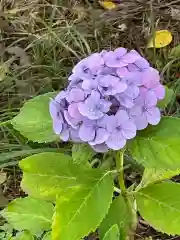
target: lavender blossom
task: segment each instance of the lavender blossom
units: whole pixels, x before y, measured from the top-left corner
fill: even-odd
[[[154,125],[158,124],[161,118],[160,111],[157,106],[157,102],[165,97],[165,88],[160,82],[159,72],[150,66],[149,62],[134,50],[129,51],[124,48],[118,48],[113,51],[103,51],[100,53],[95,53],[79,62],[73,69],[71,74],[68,79],[69,83],[66,90],[61,92],[53,99],[51,99],[49,108],[51,117],[53,122],[53,127],[54,131],[63,141],[84,142],[89,144],[96,152],[107,152],[109,149],[118,150],[124,147],[127,141],[135,137],[137,130],[145,129],[149,124]]]

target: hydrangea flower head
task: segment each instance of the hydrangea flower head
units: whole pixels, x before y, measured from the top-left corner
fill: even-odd
[[[103,51],[100,53],[95,53],[82,60],[74,67],[70,76],[67,88],[59,93],[55,98],[50,100],[50,113],[53,123],[54,132],[64,141],[83,142],[87,142],[96,152],[105,152],[111,149],[118,150],[124,147],[128,139],[135,138],[137,130],[145,129],[149,124],[154,125],[158,124],[161,118],[160,111],[157,106],[157,102],[165,97],[165,88],[160,82],[160,76],[158,71],[150,66],[149,62],[144,58],[135,50],[128,51],[127,49],[121,47],[113,51]]]

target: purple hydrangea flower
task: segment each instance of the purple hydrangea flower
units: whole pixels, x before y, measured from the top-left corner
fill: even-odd
[[[53,123],[53,127],[54,131],[63,141],[84,142],[88,143],[96,152],[106,152],[110,149],[117,150],[123,148],[128,140],[135,137],[137,130],[141,130],[145,128],[150,124],[155,125],[159,123],[161,117],[160,112],[157,106],[157,102],[165,97],[165,88],[160,82],[160,76],[158,71],[150,66],[149,62],[134,50],[129,51],[124,48],[118,48],[113,51],[103,51],[100,53],[95,53],[79,62],[73,69],[71,74],[68,79],[69,83],[66,89],[58,94],[55,98],[50,100],[49,110]]]

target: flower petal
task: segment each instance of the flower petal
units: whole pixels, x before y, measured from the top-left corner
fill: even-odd
[[[153,125],[156,125],[160,122],[161,116],[160,110],[156,107],[152,108],[147,109],[146,115],[147,119],[148,122]]]
[[[106,144],[104,142],[103,144],[99,144],[97,145],[91,146],[93,150],[95,150],[97,152],[103,153],[108,152],[109,149],[108,148]]]
[[[108,131],[106,129],[102,128],[98,128],[96,131],[96,135],[94,141],[88,143],[91,145],[95,145],[103,143],[108,139],[109,135]]]
[[[112,133],[106,142],[107,146],[112,149],[114,150],[118,150],[123,148],[124,147],[126,143],[126,139],[123,137],[119,131],[116,131]]]
[[[121,128],[122,126],[121,132],[122,136],[126,139],[131,139],[135,137],[136,135],[136,127],[134,123],[133,124],[132,120],[129,120],[127,121],[123,123],[122,122]]]
[[[95,137],[95,129],[91,126],[86,126],[83,124],[82,124],[79,129],[79,136],[81,140],[86,142],[91,141],[93,141]]]
[[[143,115],[139,115],[135,117],[132,117],[132,119],[134,122],[136,126],[137,130],[141,130],[145,129],[148,125],[148,122],[145,114],[141,114]]]

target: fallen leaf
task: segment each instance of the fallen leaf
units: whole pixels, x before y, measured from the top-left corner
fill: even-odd
[[[99,1],[99,3],[104,9],[109,10],[114,10],[112,9],[116,8],[116,4],[110,1]]]
[[[3,81],[6,76],[6,72],[7,74],[9,72],[9,68],[8,64],[4,63],[3,63],[1,64],[0,65],[0,81]]]
[[[16,46],[17,47],[13,47],[7,48],[7,49],[6,51],[11,54],[14,54],[15,56],[20,58],[20,65],[24,66],[25,65],[30,65],[30,59],[28,55],[24,50],[23,48]]]
[[[153,47],[157,48],[161,48],[166,46],[170,44],[172,40],[172,36],[171,32],[170,32],[167,30],[159,30],[161,31],[156,31],[155,33],[154,40],[153,37],[151,37],[148,43],[147,47],[149,48],[153,48]]]
[[[0,172],[0,184],[4,183],[6,179],[6,173],[2,172]]]

